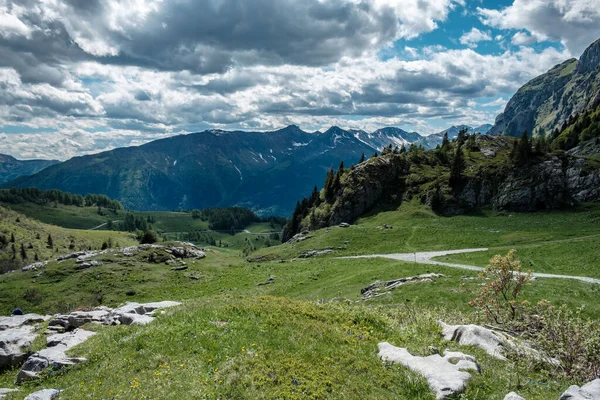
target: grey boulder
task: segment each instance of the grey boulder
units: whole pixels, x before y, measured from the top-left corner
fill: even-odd
[[[60,390],[54,389],[43,389],[45,390],[38,391],[31,394],[27,396],[24,400],[53,400],[58,398],[60,393]]]
[[[571,386],[568,390],[563,393],[559,399],[560,400],[600,400],[600,379],[596,379],[580,387],[575,385]]]
[[[387,342],[383,342],[378,344],[379,350],[379,357],[386,362],[397,363],[402,365],[424,376],[432,389],[436,394],[436,400],[445,399],[460,393],[466,388],[466,384],[471,377],[470,373],[465,372],[470,370],[478,372],[480,371],[479,365],[474,357],[458,352],[453,352],[445,351],[443,357],[438,354],[422,357],[411,355],[406,348],[399,348],[394,346]]]

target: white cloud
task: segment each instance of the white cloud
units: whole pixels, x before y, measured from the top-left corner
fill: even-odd
[[[527,30],[531,38],[526,38],[518,33],[514,38],[516,44],[525,44],[525,40],[530,42],[537,41],[551,40],[560,41],[567,48],[572,56],[578,56],[593,42],[600,36],[600,0],[514,0],[513,4],[500,10],[484,8],[477,9],[482,23],[500,29],[510,29]]]
[[[489,32],[484,32],[474,27],[469,32],[465,33],[461,36],[459,40],[461,44],[466,45],[472,48],[476,48],[479,42],[484,41],[491,41],[492,38]]]

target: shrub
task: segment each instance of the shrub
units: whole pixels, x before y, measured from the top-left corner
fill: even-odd
[[[521,267],[521,263],[516,256],[516,250],[512,250],[505,256],[496,255],[492,258],[489,265],[480,273],[480,278],[487,281],[479,291],[476,296],[469,304],[483,311],[488,319],[499,325],[507,325],[509,329],[513,329],[517,327],[519,321],[522,317],[523,309],[527,306],[527,302],[518,299],[524,286],[531,278],[531,272],[523,273]]]
[[[158,241],[158,238],[155,232],[151,230],[146,230],[139,238],[140,243],[143,244],[150,244],[154,243]]]

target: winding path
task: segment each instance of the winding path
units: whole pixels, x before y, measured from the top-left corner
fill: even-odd
[[[436,265],[440,265],[448,267],[476,271],[480,271],[485,268],[469,265],[449,263],[432,260],[432,258],[456,254],[488,251],[488,248],[476,248],[474,249],[466,249],[442,251],[405,253],[387,254],[379,254],[355,256],[339,257],[341,259],[379,258],[384,258],[408,262],[413,262],[421,264]],[[600,284],[600,279],[581,276],[560,275],[543,273],[533,273],[533,277],[542,278],[572,279],[590,283]]]

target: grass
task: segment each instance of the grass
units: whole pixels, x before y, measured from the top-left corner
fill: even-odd
[[[68,229],[46,224],[4,208],[0,207],[0,234],[10,238],[12,233],[15,238],[15,246],[17,250],[17,257],[14,263],[11,261],[12,257],[11,244],[0,250],[0,272],[3,265],[19,266],[33,263],[36,253],[40,260],[45,260],[55,258],[59,255],[66,254],[85,249],[98,249],[110,238],[115,245],[128,246],[137,243],[133,235],[128,233],[109,231],[85,231]],[[23,260],[20,254],[21,243],[26,247],[27,259]],[[53,248],[48,248],[48,234],[53,238]]]
[[[512,247],[522,251],[525,263],[537,272],[545,272],[600,277],[598,261],[599,249],[597,240],[600,235],[600,205],[583,205],[576,211],[556,211],[521,214],[515,213],[500,213],[489,210],[480,210],[472,214],[449,217],[438,216],[424,207],[413,203],[405,203],[397,209],[372,213],[348,228],[334,227],[311,232],[312,238],[296,244],[287,244],[258,251],[252,256],[267,259],[290,259],[310,249],[339,248],[334,256],[396,253],[489,247],[491,252],[448,257],[448,261],[463,261],[467,264],[485,266],[493,254],[505,253]],[[391,225],[394,229],[380,229],[384,224]]]
[[[79,271],[73,260],[49,263],[45,270],[0,275],[0,315],[7,315],[17,304],[27,312],[64,312],[80,306],[115,305],[128,301],[181,300],[184,305],[159,315],[156,321],[145,327],[87,327],[100,333],[72,352],[90,360],[63,373],[51,374],[41,381],[26,384],[11,400],[44,387],[60,387],[69,399],[99,398],[282,399],[434,399],[425,381],[405,368],[385,365],[377,358],[377,342],[386,341],[421,355],[428,354],[428,345],[459,350],[476,356],[484,370],[472,378],[463,399],[501,399],[512,389],[529,399],[557,398],[573,381],[550,379],[537,371],[515,370],[513,364],[496,361],[477,349],[442,342],[435,320],[467,323],[477,321],[467,302],[481,285],[475,272],[382,259],[337,259],[339,255],[382,253],[474,247],[492,247],[491,252],[454,256],[448,260],[485,265],[491,255],[517,246],[525,263],[540,271],[592,275],[597,265],[600,207],[587,204],[574,212],[523,214],[503,214],[485,210],[475,214],[453,217],[439,217],[412,203],[399,208],[369,215],[347,229],[335,227],[311,233],[314,237],[302,243],[260,249],[254,255],[262,261],[248,262],[240,256],[239,248],[251,234],[239,233],[229,237],[231,248],[208,248],[206,259],[190,261],[186,271],[172,271],[168,265],[148,263],[149,250],[127,258],[112,252],[98,257],[101,266]],[[566,304],[571,308],[585,307],[585,316],[600,318],[600,286],[571,280],[538,279],[527,284],[524,297],[533,303],[545,298],[554,304]],[[430,272],[442,273],[446,276],[433,282],[407,284],[383,296],[363,302],[359,290],[377,280],[388,280]],[[48,226],[21,216],[22,230],[49,229],[68,231],[79,241],[91,234],[101,238],[108,232],[74,231]],[[309,259],[294,258],[302,251],[327,247],[341,248],[334,255]],[[0,374],[0,388],[13,386],[15,370]],[[2,223],[14,226],[16,214],[8,211]],[[268,224],[247,228],[254,233],[270,230]],[[392,225],[394,229],[377,229],[384,224]]]
[[[324,304],[267,296],[244,298],[232,296],[218,296],[190,302],[175,310],[170,310],[146,327],[108,327],[78,348],[74,354],[88,357],[89,361],[73,368],[66,373],[49,375],[45,381],[26,384],[22,391],[27,392],[44,387],[61,387],[68,399],[104,398],[127,399],[133,398],[196,399],[234,398],[247,399],[435,399],[424,379],[403,367],[385,365],[377,358],[377,342],[388,341],[400,347],[407,347],[413,354],[426,355],[428,346],[468,351],[477,357],[483,368],[482,374],[474,374],[463,397],[470,399],[502,399],[507,392],[516,388],[519,377],[506,363],[492,359],[480,350],[460,348],[453,343],[442,342],[435,320],[441,316],[449,320],[461,319],[460,314],[434,309],[418,309],[414,312],[396,307],[367,307],[361,304],[329,303]],[[521,378],[522,386],[517,390],[527,398],[556,398],[568,383],[549,381],[537,373]]]

